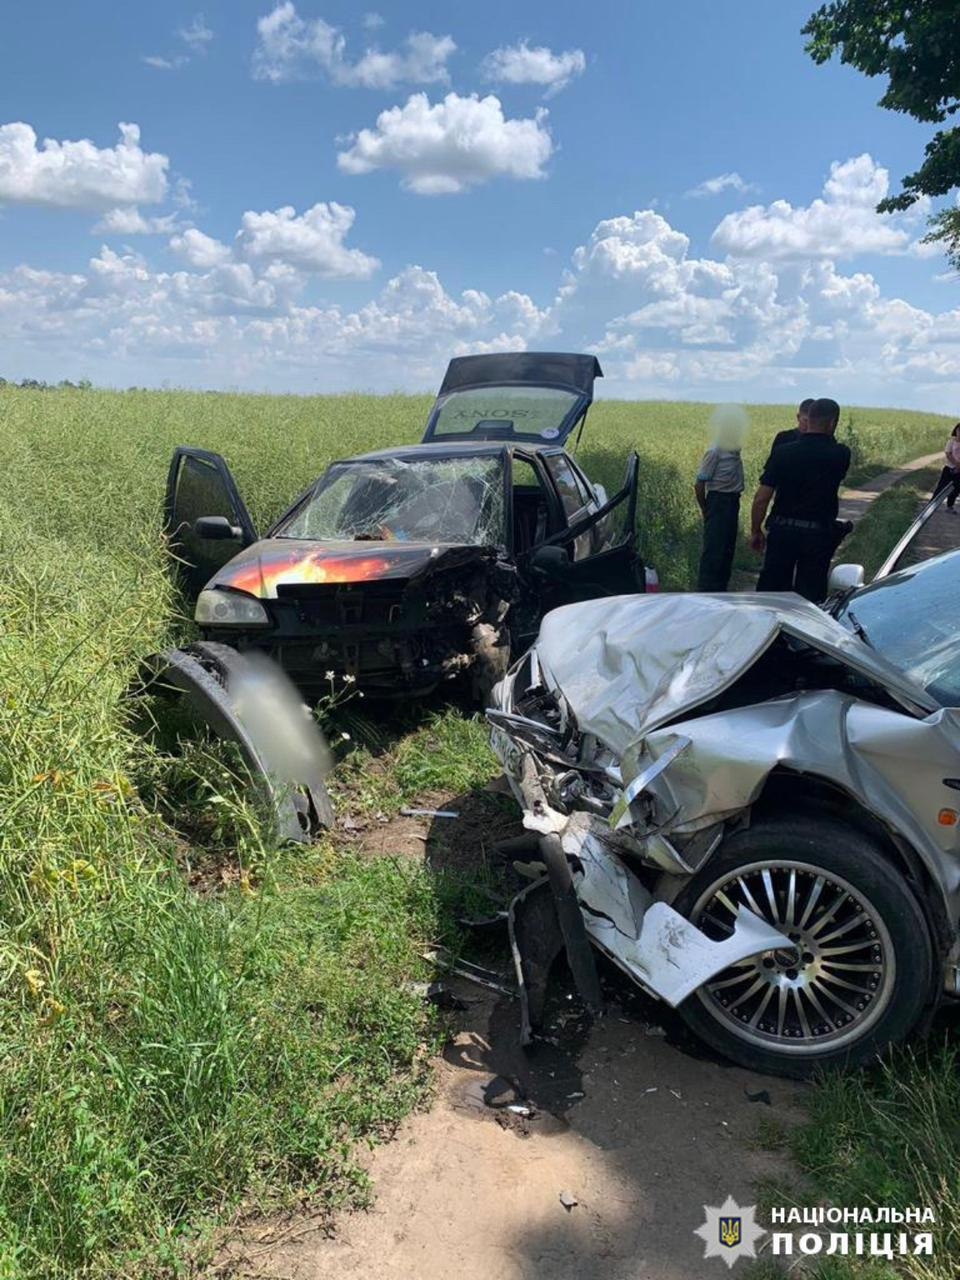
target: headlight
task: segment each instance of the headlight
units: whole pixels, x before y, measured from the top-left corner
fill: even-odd
[[[198,624],[208,626],[265,626],[270,624],[270,617],[262,603],[254,597],[239,592],[212,589],[202,591],[199,595],[195,609],[195,620]]]

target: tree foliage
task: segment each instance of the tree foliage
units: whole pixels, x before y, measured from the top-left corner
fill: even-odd
[[[807,49],[817,64],[824,64],[839,50],[841,61],[871,77],[886,76],[889,83],[878,104],[926,123],[946,124],[960,108],[960,3],[956,0],[839,0],[823,5],[806,23],[802,33],[809,37]],[[937,131],[927,145],[922,166],[902,180],[902,191],[883,200],[878,206],[880,213],[906,209],[923,197],[943,197],[960,186],[960,127],[954,125]],[[960,270],[960,208],[952,207],[933,215],[927,240],[943,242],[952,264]]]

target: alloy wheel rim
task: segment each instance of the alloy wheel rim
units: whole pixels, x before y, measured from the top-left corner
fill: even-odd
[[[792,939],[793,947],[764,953],[727,969],[698,990],[697,997],[713,1018],[740,1039],[759,1047],[797,1055],[836,1050],[863,1036],[878,1020],[890,1002],[895,978],[895,958],[890,934],[875,907],[844,878],[806,861],[752,862],[717,880],[701,894],[690,915],[694,923],[716,941],[731,935],[739,908],[749,909]]]

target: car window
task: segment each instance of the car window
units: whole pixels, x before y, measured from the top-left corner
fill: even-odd
[[[623,498],[605,517],[594,525],[592,531],[592,554],[598,554],[622,545],[631,533],[628,523],[631,507],[627,494]]]
[[[551,523],[551,514],[546,487],[541,475],[528,460],[513,456],[512,467],[514,549],[516,553],[521,554],[540,544],[551,533],[556,531]]]
[[[598,501],[597,495],[590,481],[572,458],[567,457],[566,460],[575,479],[575,481],[582,495],[585,504],[594,501]]]
[[[330,470],[309,499],[277,530],[275,536],[327,540],[407,541],[448,544],[504,546],[505,538],[503,465],[500,455],[493,457],[394,459],[336,464]]]
[[[238,523],[239,514],[231,499],[220,472],[211,461],[188,455],[183,457],[177,475],[174,503],[178,521],[191,524],[199,518],[205,516],[223,516],[233,524]]]
[[[853,594],[838,611],[838,620],[924,689],[943,706],[960,707],[960,553],[948,553],[885,578]]]
[[[589,500],[569,462],[563,454],[550,454],[544,456],[544,462],[558,491],[565,514],[569,519],[583,509]]]
[[[466,389],[450,393],[440,403],[432,424],[433,437],[472,435],[479,438],[511,438],[515,436],[553,440],[559,439],[561,427],[580,400],[579,394],[559,388],[522,386],[495,386]]]

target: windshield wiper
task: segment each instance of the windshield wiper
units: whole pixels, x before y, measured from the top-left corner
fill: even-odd
[[[861,624],[852,610],[847,610],[847,616],[850,621],[853,630],[859,639],[869,647],[874,647],[865,628]]]

